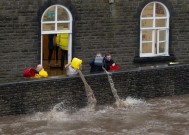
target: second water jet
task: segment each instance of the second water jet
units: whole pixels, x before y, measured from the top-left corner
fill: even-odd
[[[115,88],[113,80],[111,75],[113,75],[111,73],[107,71],[103,66],[102,68],[108,76],[108,81],[109,81],[113,96],[114,96],[115,100],[116,100],[115,105],[117,108],[127,107],[128,106],[127,103],[120,99],[117,93],[117,89]]]

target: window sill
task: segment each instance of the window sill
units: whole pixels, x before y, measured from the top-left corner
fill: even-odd
[[[172,61],[176,61],[174,60],[176,59],[174,55],[169,55],[171,56],[164,56],[150,57],[142,57],[136,56],[134,59],[134,63],[138,63],[149,62],[163,62],[170,61],[168,62]]]

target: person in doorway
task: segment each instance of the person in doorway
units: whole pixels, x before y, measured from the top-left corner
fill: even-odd
[[[115,63],[112,59],[110,54],[108,52],[105,56],[105,57],[103,61],[103,67],[108,71],[109,71],[111,66],[115,66]]]
[[[90,73],[99,73],[103,71],[102,67],[103,65],[103,58],[101,53],[97,53],[95,58],[93,60],[89,61],[89,65],[91,66]]]
[[[64,61],[66,57],[67,59],[68,55],[68,33],[59,33],[61,34],[57,34],[56,41],[57,45],[61,48],[61,68],[63,71],[64,67]],[[62,29],[65,30],[69,30],[66,28]]]
[[[54,49],[54,44],[53,40],[54,38],[54,34],[49,34],[48,37],[48,48],[49,52],[48,57],[48,64],[50,65],[51,60]]]
[[[36,70],[35,68],[36,72],[34,79],[35,78],[44,78],[48,77],[48,75],[47,70],[46,72],[41,64],[39,64],[38,66],[37,64]]]

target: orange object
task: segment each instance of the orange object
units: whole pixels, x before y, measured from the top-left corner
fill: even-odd
[[[32,68],[28,68],[22,72],[24,78],[25,77],[34,77],[35,75],[35,70]]]
[[[121,68],[117,65],[113,66],[110,66],[110,71],[116,71],[120,69]]]

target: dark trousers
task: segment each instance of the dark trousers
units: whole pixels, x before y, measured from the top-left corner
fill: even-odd
[[[61,67],[62,71],[64,68],[64,61],[66,57],[66,61],[68,56],[68,51],[66,50],[61,50],[61,54],[62,52],[61,57]]]
[[[56,63],[58,63],[58,55],[59,47],[57,45],[55,49],[57,50],[55,50],[56,52]]]
[[[48,62],[49,64],[50,62],[52,57],[53,51],[53,49],[49,49]]]
[[[54,49],[49,49],[48,62],[49,63],[50,63]],[[55,47],[56,59],[56,63],[58,63],[58,53],[59,47],[57,46]]]

